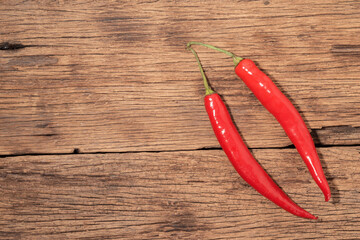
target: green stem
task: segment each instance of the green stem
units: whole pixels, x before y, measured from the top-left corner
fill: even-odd
[[[198,56],[194,49],[193,49],[189,46],[186,48],[191,51],[194,55],[198,64],[203,80],[205,89],[206,91],[206,95],[210,95],[211,94],[215,92],[211,89],[211,88],[208,83],[208,81],[205,74],[202,66]]]
[[[187,44],[187,48],[191,48],[192,45],[199,45],[218,51],[224,53],[229,56],[233,58],[233,61],[236,67],[239,63],[239,62],[243,60],[244,59],[236,55],[231,52],[225,50],[214,46],[212,45],[206,44],[199,42],[192,41]]]

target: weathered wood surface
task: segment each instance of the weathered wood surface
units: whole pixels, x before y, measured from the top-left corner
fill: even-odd
[[[309,128],[320,131],[319,136],[323,136],[319,141],[327,145],[359,144],[360,47],[360,6],[358,1],[308,0],[284,1],[162,1],[21,1],[7,0],[0,3],[0,60],[0,154],[53,153],[71,153],[76,147],[82,152],[107,152],[152,151],[195,149],[206,147],[218,147],[203,107],[204,92],[200,75],[192,54],[185,50],[185,45],[188,41],[195,40],[214,44],[255,60],[290,98],[304,117]],[[288,146],[290,142],[276,121],[260,104],[252,94],[233,72],[232,61],[222,54],[202,48],[197,48],[213,87],[223,95],[242,134],[251,148]],[[320,132],[327,128],[325,135]],[[348,134],[354,137],[347,139]]]
[[[358,239],[360,232],[359,224],[360,214],[360,147],[331,147],[319,149],[333,195],[332,200],[326,203],[321,192],[315,184],[295,149],[259,149],[253,151],[255,157],[290,197],[302,207],[319,216],[320,220],[316,221],[299,218],[289,214],[261,196],[241,179],[233,168],[223,152],[219,150],[205,150],[155,153],[91,154],[68,155],[8,157],[0,160],[0,238],[9,239],[76,239],[80,238],[95,239],[287,239]]]
[[[359,157],[360,135],[360,3],[354,0],[284,1],[259,0],[219,1],[127,1],[5,0],[0,2],[0,239],[60,239],[77,238],[100,239],[304,239],[357,239],[360,233]],[[304,118],[319,149],[321,159],[334,196],[330,203],[325,203],[320,191],[312,180],[304,164],[277,122],[260,104],[254,96],[234,74],[231,60],[220,53],[196,46],[214,90],[221,94],[245,140],[259,161],[280,186],[301,206],[320,217],[318,222],[293,217],[260,196],[239,177],[219,148],[204,109],[202,80],[193,56],[184,49],[187,41],[199,41],[213,44],[254,60],[292,101]]]

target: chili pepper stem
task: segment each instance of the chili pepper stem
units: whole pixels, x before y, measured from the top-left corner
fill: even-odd
[[[206,91],[206,95],[209,95],[214,93],[214,92],[211,88],[208,83],[208,81],[205,74],[202,66],[198,56],[194,49],[190,48],[192,47],[188,45],[187,48],[189,50],[193,53],[195,57],[197,62],[203,79],[204,85]]]
[[[218,51],[224,53],[229,56],[232,57],[233,61],[236,67],[239,63],[239,62],[243,60],[244,59],[234,54],[233,53],[223,49],[216,47],[212,45],[206,44],[199,42],[192,41],[188,43],[187,46],[188,49],[191,48],[192,45],[199,45]]]

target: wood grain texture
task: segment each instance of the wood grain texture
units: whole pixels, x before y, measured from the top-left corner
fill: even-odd
[[[320,220],[314,221],[296,217],[284,211],[260,195],[239,177],[221,150],[212,150],[148,153],[102,154],[92,154],[8,157],[0,160],[0,238],[13,239],[357,239],[360,233],[359,225],[360,213],[360,147],[332,147],[318,149],[331,187],[333,196],[330,202],[325,203],[322,194],[312,179],[305,166],[295,149],[259,149],[253,151],[254,155],[273,178],[294,201],[307,210],[319,216]]]
[[[39,153],[72,153],[76,147],[81,152],[108,152],[190,150],[219,146],[213,134],[203,106],[204,91],[194,57],[184,49],[186,42],[194,40],[213,44],[254,60],[290,98],[305,119],[307,126],[317,133],[319,143],[340,145],[359,144],[360,109],[360,67],[359,60],[360,6],[358,1],[311,0],[279,1],[215,1],[70,1],[60,0],[56,1],[4,0],[0,6],[0,155]],[[222,54],[198,47],[198,50],[212,85],[224,98],[244,139],[251,148],[261,148],[289,146],[290,142],[276,121],[260,104],[254,96],[234,74],[231,60]]]
[[[360,3],[354,0],[285,1],[259,0],[196,1],[140,0],[77,1],[59,0],[2,0],[0,6],[0,239],[359,239],[360,195],[360,147],[360,41]],[[194,57],[185,48],[187,41],[200,41],[218,46],[255,61],[291,100],[304,118],[318,147],[323,166],[333,194],[332,202],[326,203],[304,164],[279,125],[234,73],[231,59],[219,53],[196,46],[213,88],[222,95],[245,141],[261,164],[290,197],[302,207],[321,218],[317,222],[294,217],[259,195],[238,176],[217,143],[203,105],[204,88]]]

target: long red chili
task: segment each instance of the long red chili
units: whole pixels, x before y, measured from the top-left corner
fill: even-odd
[[[325,196],[325,201],[328,201],[331,197],[331,192],[322,168],[314,143],[308,130],[303,120],[298,112],[292,104],[280,90],[276,86],[267,75],[257,68],[253,61],[239,57],[232,53],[214,46],[197,42],[189,42],[188,47],[194,44],[204,46],[224,53],[232,57],[236,66],[235,71],[236,73],[254,94],[262,104],[278,121],[298,151],[309,170],[313,178]]]
[[[192,51],[196,58],[203,78],[206,91],[206,95],[204,100],[206,109],[214,132],[221,146],[234,167],[243,179],[255,189],[264,196],[285,210],[297,216],[312,219],[318,219],[314,216],[298,206],[278,187],[254,158],[246,146],[238,132],[224,103],[218,94],[213,91],[209,86],[196,52],[191,47],[187,48]]]

